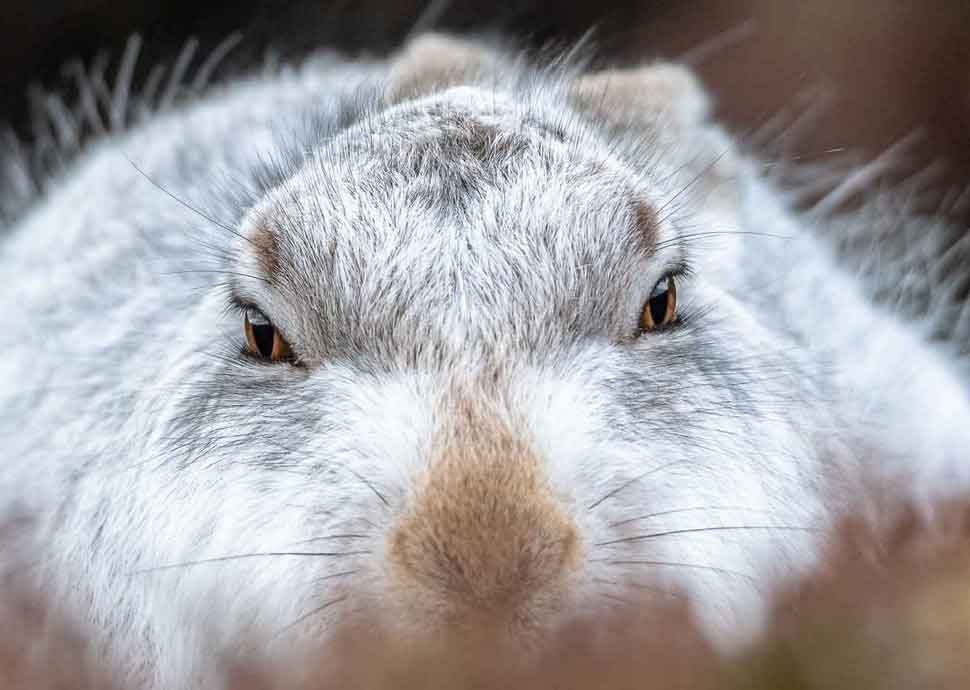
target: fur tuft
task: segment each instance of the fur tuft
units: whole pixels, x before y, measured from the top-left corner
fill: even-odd
[[[223,60],[242,40],[241,34],[231,34],[203,56],[198,55],[198,40],[188,40],[170,65],[162,63],[152,66],[142,84],[138,85],[134,79],[142,46],[142,38],[136,34],[130,37],[112,75],[108,56],[102,52],[88,67],[78,60],[65,64],[63,72],[68,85],[51,92],[37,85],[29,92],[31,117],[29,136],[21,137],[8,127],[0,135],[0,223],[11,224],[54,183],[59,176],[65,174],[72,162],[105,137],[118,135],[158,115],[200,98],[213,81]]]
[[[487,690],[512,687],[539,690],[774,690],[778,688],[883,690],[962,689],[970,671],[966,655],[970,640],[970,496],[919,508],[905,500],[882,497],[873,503],[879,510],[845,516],[827,540],[826,556],[816,570],[782,587],[774,596],[773,612],[765,631],[745,651],[729,656],[718,653],[703,637],[684,598],[659,600],[631,590],[622,608],[573,623],[529,649],[492,648],[483,636],[413,644],[379,633],[367,623],[366,611],[325,650],[296,649],[283,664],[253,662],[252,652],[240,650],[239,657],[212,655],[211,681],[199,690],[406,690],[424,688]],[[7,577],[0,589],[0,687],[22,690],[138,690],[141,685],[124,683],[97,662],[80,630]]]

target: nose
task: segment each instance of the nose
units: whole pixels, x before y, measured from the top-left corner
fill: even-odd
[[[475,613],[496,616],[532,617],[538,604],[558,600],[566,588],[569,574],[580,561],[581,547],[578,529],[562,501],[550,487],[542,460],[521,435],[466,403],[457,409],[447,429],[437,434],[432,444],[430,461],[409,503],[390,536],[389,556],[396,583],[410,602],[458,617]]]

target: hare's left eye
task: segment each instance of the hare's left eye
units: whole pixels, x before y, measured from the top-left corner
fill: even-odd
[[[260,312],[254,309],[246,310],[244,325],[248,351],[253,355],[262,359],[275,362],[291,360],[292,356],[290,346],[283,338],[276,327]]]
[[[650,331],[673,323],[677,317],[676,308],[677,296],[675,282],[673,276],[666,276],[655,285],[647,301],[642,308],[640,319],[640,327],[642,331]]]

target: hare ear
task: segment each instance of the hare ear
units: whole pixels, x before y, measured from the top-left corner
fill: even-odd
[[[437,90],[466,83],[498,65],[498,55],[483,45],[469,40],[434,33],[422,35],[408,43],[392,62],[388,84],[385,93],[386,101],[392,104],[411,98],[428,94]]]
[[[571,95],[575,106],[614,130],[633,131],[646,135],[654,147],[666,149],[672,157],[683,161],[680,170],[691,176],[693,185],[700,191],[706,190],[705,202],[729,209],[736,209],[739,203],[738,168],[739,160],[733,142],[720,128],[708,121],[711,110],[710,100],[697,77],[687,68],[669,63],[660,62],[637,68],[609,70],[581,76],[571,84]]]
[[[572,93],[577,105],[616,126],[627,127],[641,125],[648,127],[673,127],[678,130],[697,127],[705,121],[710,111],[709,99],[694,74],[686,68],[670,63],[656,63],[652,65],[636,68],[608,70],[583,76],[577,79],[572,86]]]

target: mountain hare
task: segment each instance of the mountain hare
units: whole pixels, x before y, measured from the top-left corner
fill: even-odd
[[[99,78],[81,79],[77,108],[51,103],[49,155],[80,146],[80,130],[107,130],[37,192],[28,148],[6,157],[0,308],[11,328],[8,352],[0,361],[0,506],[21,528],[2,557],[91,627],[103,655],[152,688],[193,686],[216,651],[239,647],[271,654],[296,640],[320,642],[364,612],[397,639],[453,636],[487,628],[508,645],[526,645],[571,616],[619,606],[630,588],[688,594],[719,639],[733,640],[753,623],[764,588],[813,560],[817,530],[854,499],[860,477],[909,482],[914,492],[945,493],[967,479],[970,415],[957,305],[935,265],[924,270],[900,242],[940,243],[926,219],[920,236],[888,232],[863,211],[839,221],[795,213],[758,164],[709,119],[709,101],[688,69],[668,63],[596,72],[568,54],[540,65],[493,45],[428,33],[386,61],[345,60],[328,54],[214,88],[174,106],[185,64],[162,90],[132,90],[130,51],[113,91]]]

